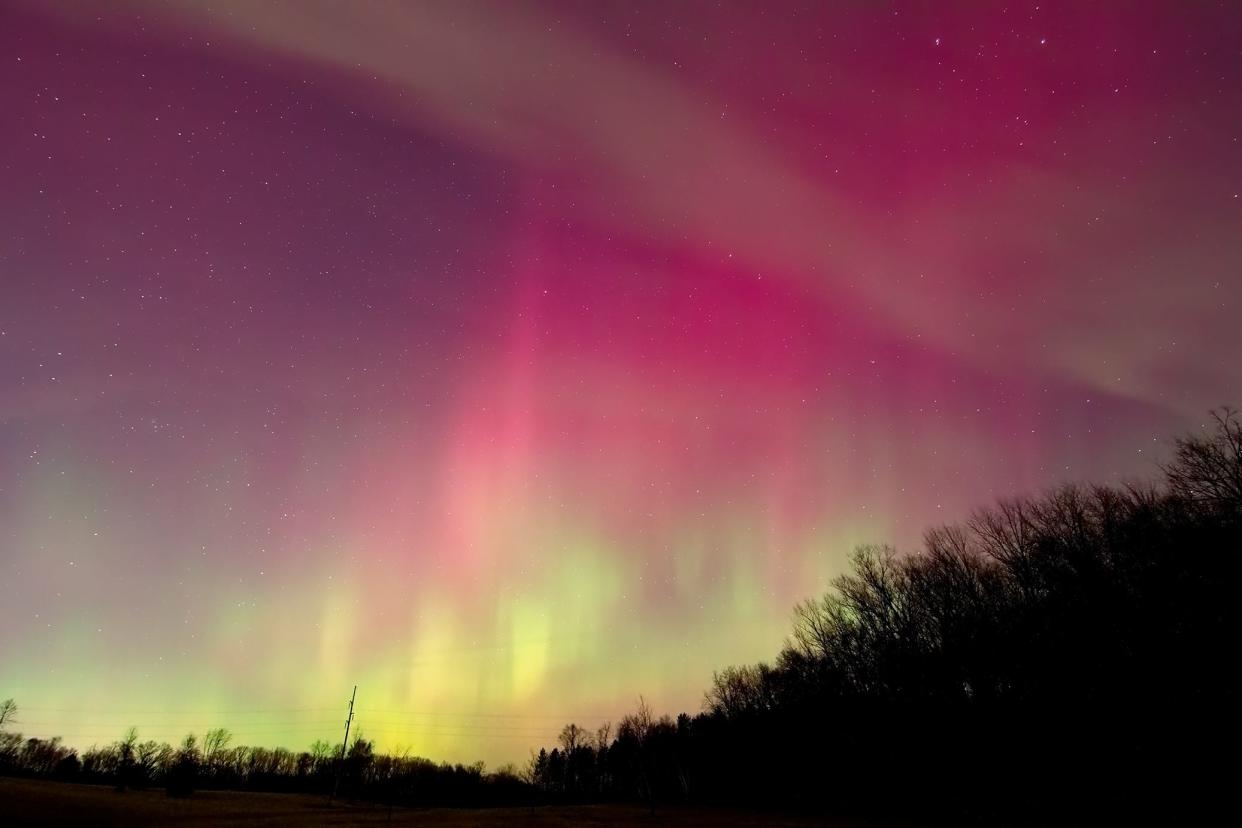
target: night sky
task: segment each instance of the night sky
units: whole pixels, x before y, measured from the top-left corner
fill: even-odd
[[[0,9],[0,694],[19,701],[21,730],[84,745],[116,739],[127,724],[158,740],[227,724],[242,743],[301,747],[339,737],[351,686],[359,684],[359,725],[380,747],[451,760],[521,761],[571,719],[590,727],[632,709],[640,692],[660,712],[696,711],[714,668],[775,656],[797,601],[822,593],[859,542],[916,547],[923,530],[1003,497],[1066,482],[1151,478],[1175,434],[1202,424],[1210,407],[1242,400],[1242,15],[1235,3],[660,3],[5,2]]]

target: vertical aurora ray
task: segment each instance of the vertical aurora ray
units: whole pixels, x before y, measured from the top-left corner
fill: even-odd
[[[1150,475],[1162,447],[1152,439],[1181,430],[1242,380],[1232,352],[1242,262],[1236,13],[1149,7],[1150,15],[1071,6],[998,9],[711,7],[640,4],[603,13],[581,4],[372,4],[363,12],[330,3],[135,3],[99,12],[19,3],[0,11],[0,514],[0,697],[16,696],[31,734],[61,734],[77,745],[112,739],[130,722],[157,739],[226,724],[245,742],[297,746],[337,736],[349,687],[359,684],[359,726],[380,744],[450,761],[520,761],[571,718],[588,727],[629,711],[640,692],[660,711],[695,710],[713,669],[776,654],[795,602],[823,591],[858,542],[915,543],[923,530],[994,498],[1063,481]]]

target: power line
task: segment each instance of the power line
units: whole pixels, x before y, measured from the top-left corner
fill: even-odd
[[[264,710],[232,710],[164,709],[166,710],[101,708],[57,708],[22,705],[21,711],[127,715],[131,714],[148,715],[185,715],[189,716],[236,715],[260,715],[274,713],[319,712],[333,712],[337,708],[276,708]],[[377,708],[368,710],[360,708],[359,712],[406,715],[413,716],[507,718],[527,718],[601,720],[620,718],[625,714],[575,713],[487,713],[483,712],[383,709]]]
[[[412,723],[354,716],[358,731],[374,732],[381,729],[391,732],[398,731],[416,733],[451,731],[462,733],[520,733],[541,734],[559,731],[561,725],[498,725],[443,722]],[[131,727],[137,730],[140,736],[155,733],[180,733],[214,730],[218,727],[199,727],[192,724],[187,725],[120,722],[114,723],[78,723],[68,726],[75,731],[83,729],[101,732],[122,733]],[[290,722],[264,724],[238,728],[224,727],[232,736],[239,736],[254,733],[289,731],[330,730],[336,722]],[[27,722],[28,727],[46,729],[56,729],[61,723],[45,722]]]
[[[325,736],[337,720],[314,716],[302,718],[290,715],[300,712],[323,713],[333,709],[317,707],[210,711],[182,709],[128,711],[142,718],[138,721],[125,717],[127,711],[40,707],[23,707],[32,712],[89,714],[90,721],[65,723],[69,729],[54,735],[73,740],[119,738],[128,727],[137,728],[140,738],[175,740],[188,733],[211,730],[221,726],[218,721],[206,721],[220,717],[282,715],[278,720],[253,719],[240,722],[238,728],[225,727],[236,739],[284,737],[299,740]],[[574,721],[610,721],[622,718],[618,715],[550,713],[510,713],[416,710],[381,708],[370,710],[359,709],[351,705],[342,755],[347,748],[349,728],[356,720],[359,732],[388,739],[420,740],[458,737],[462,738],[523,740],[535,743],[553,740],[562,723]],[[46,719],[23,723],[29,727],[55,728],[62,723]],[[151,720],[151,716],[178,717],[182,720]]]
[[[102,713],[106,712],[119,714],[136,713],[152,714],[223,715],[255,715],[272,713],[311,712],[332,712],[338,709],[329,707],[313,708],[277,708],[262,710],[241,710],[227,709],[215,710],[183,709],[165,709],[161,710],[143,709],[121,709],[110,707],[103,709],[65,708],[40,707],[21,704],[20,711],[59,712],[88,713]]]
[[[474,713],[435,711],[412,711],[384,709],[375,709],[368,711],[372,713],[424,716],[455,716],[489,718],[555,719],[567,722],[574,719],[607,721],[621,718],[627,714],[615,715],[550,713],[546,714],[512,713]]]

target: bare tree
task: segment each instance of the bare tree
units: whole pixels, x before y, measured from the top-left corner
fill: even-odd
[[[18,710],[18,706],[12,698],[0,702],[0,728],[8,724],[16,722],[16,715]]]
[[[117,775],[117,790],[123,790],[134,782],[135,758],[135,749],[138,742],[138,733],[136,727],[132,726],[125,731],[124,737],[117,743],[118,758]]]
[[[1214,423],[1213,433],[1205,436],[1193,435],[1177,439],[1175,446],[1175,459],[1163,468],[1172,492],[1195,503],[1235,510],[1242,508],[1242,413],[1228,406],[1210,413]]]
[[[598,729],[596,735],[596,751],[604,751],[610,746],[612,739],[612,731],[613,727],[611,721],[605,721]]]
[[[220,727],[207,731],[203,739],[202,746],[202,756],[204,765],[211,767],[215,765],[217,760],[232,740],[232,734],[228,729]]]
[[[570,754],[581,745],[585,743],[586,737],[586,731],[578,725],[572,723],[565,726],[562,730],[558,738],[564,753]]]
[[[636,712],[623,717],[620,728],[627,733],[635,738],[640,745],[644,743],[653,724],[654,718],[651,708],[644,697],[640,695]]]

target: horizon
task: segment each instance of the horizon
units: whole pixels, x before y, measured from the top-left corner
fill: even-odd
[[[794,604],[823,594],[861,543],[915,550],[924,532],[1002,499],[1062,484],[1155,479],[1174,436],[1199,429],[1242,383],[1242,366],[1231,352],[1242,291],[1242,63],[1236,59],[1242,18],[1222,7],[1140,4],[1122,11],[1064,3],[963,7],[656,4],[223,4],[129,0],[104,7],[17,2],[0,9],[4,245],[0,245],[0,695],[21,705],[18,729],[84,747],[117,739],[128,725],[161,742],[222,725],[241,743],[304,750],[316,739],[340,742],[351,687],[358,685],[358,726],[383,752],[405,748],[434,761],[519,765],[567,724],[616,723],[643,695],[657,713],[697,713],[715,669],[773,659],[789,633]]]
[[[138,743],[153,741],[176,746],[187,736],[196,737],[200,745],[210,730],[227,730],[227,746],[287,749],[295,755],[309,751],[321,741],[334,751],[360,740],[383,746],[381,752],[394,756],[428,759],[438,764],[483,766],[485,773],[510,770],[520,773],[542,748],[555,743],[562,728],[571,724],[583,726],[588,742],[600,724],[612,732],[647,699],[639,692],[630,708],[610,714],[501,714],[493,713],[453,714],[442,711],[375,710],[356,703],[357,686],[342,718],[329,718],[338,708],[304,708],[249,711],[230,708],[212,714],[199,710],[71,710],[21,704],[6,722],[6,729],[19,731],[24,738],[52,739],[80,753],[118,743],[132,730]],[[426,734],[520,741],[528,746],[524,755],[494,762],[458,757],[439,757],[414,751],[414,743],[402,740],[413,734]],[[31,711],[37,718],[49,714],[85,714],[95,735],[70,738],[47,729],[48,722],[32,722],[24,716]],[[1213,429],[1214,417],[1232,412],[1234,424],[1239,411],[1227,406],[1209,413],[1207,421],[1186,435],[1202,439]],[[709,708],[703,703],[690,709],[650,711],[655,718],[675,720],[686,714],[693,717]],[[324,733],[335,725],[336,737],[317,735],[305,744],[287,743],[274,733]],[[1017,499],[1047,496],[1065,487],[1092,486],[1090,480],[1055,485],[1037,493],[1018,493]],[[1156,476],[1142,480],[1135,478],[1119,481],[1121,487],[1168,484]],[[902,556],[919,555],[924,549],[898,549],[889,544],[867,544],[857,548],[886,547]],[[967,527],[968,519],[964,516],[932,527]],[[972,509],[971,516],[1010,501],[1002,499]],[[774,663],[775,650],[756,662],[763,665]],[[243,718],[233,724],[220,720],[221,715]],[[293,725],[272,725],[273,715]],[[788,646],[792,636],[788,631],[781,644]],[[98,725],[103,718],[114,720],[110,724]],[[707,689],[700,693],[701,701],[706,698]],[[719,668],[739,666],[732,662]],[[246,716],[262,717],[247,721]]]

